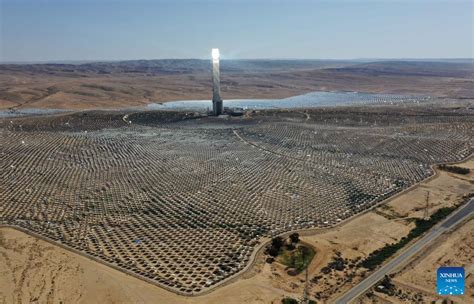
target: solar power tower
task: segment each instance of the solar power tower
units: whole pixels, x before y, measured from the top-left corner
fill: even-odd
[[[223,102],[220,95],[220,78],[219,57],[220,57],[219,50],[218,48],[213,48],[212,51],[213,76],[213,96],[212,100],[213,104],[213,114],[216,116],[222,114],[223,110]]]

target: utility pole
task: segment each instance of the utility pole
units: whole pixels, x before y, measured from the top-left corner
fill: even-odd
[[[426,191],[426,204],[424,210],[424,217],[423,215],[424,220],[428,220],[429,218],[429,211],[428,213],[429,205],[429,191]]]

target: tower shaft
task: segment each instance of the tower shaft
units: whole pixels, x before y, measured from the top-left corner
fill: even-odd
[[[217,58],[218,59],[213,59],[213,97],[212,101],[213,103],[213,114],[217,116],[218,115],[222,114],[223,110],[223,102],[220,95],[220,74],[219,59]]]

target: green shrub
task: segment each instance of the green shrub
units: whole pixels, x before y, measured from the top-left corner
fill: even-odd
[[[295,270],[294,274],[297,274],[304,270],[311,262],[315,254],[314,250],[312,248],[301,245],[293,250],[283,250],[280,254],[279,261],[283,264],[294,269]]]
[[[299,235],[298,233],[294,233],[289,236],[289,237],[291,241],[291,243],[298,243],[299,241]]]
[[[298,304],[298,301],[295,299],[287,297],[288,298],[283,298],[281,302],[283,304]]]

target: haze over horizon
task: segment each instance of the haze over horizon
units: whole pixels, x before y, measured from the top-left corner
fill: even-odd
[[[419,59],[473,58],[474,40],[473,1],[403,1],[316,1],[240,0],[218,1],[212,0],[154,1],[141,0],[137,1],[113,0],[96,1],[48,0],[2,0],[0,4],[0,62],[40,62],[109,61],[143,59],[208,59],[211,47],[220,47],[223,59]]]

